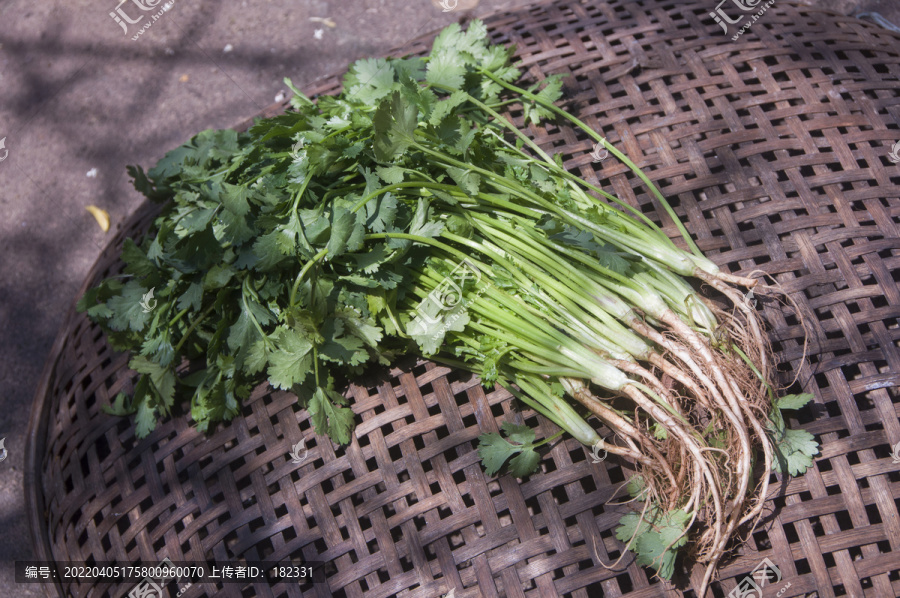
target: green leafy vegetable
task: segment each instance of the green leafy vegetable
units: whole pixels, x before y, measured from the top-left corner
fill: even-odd
[[[776,402],[776,406],[780,409],[789,409],[793,410],[800,409],[813,399],[813,395],[809,394],[793,394],[780,397]]]
[[[812,465],[814,456],[819,452],[817,443],[812,434],[803,430],[786,429],[781,437],[777,439],[775,469],[780,473],[784,471],[793,476],[801,475]]]
[[[525,477],[534,472],[540,460],[540,456],[535,449],[544,442],[535,443],[535,433],[531,428],[504,422],[500,428],[514,444],[503,438],[500,434],[494,433],[485,434],[480,437],[478,453],[482,460],[488,475],[496,475],[509,459],[509,473],[515,477]]]
[[[637,564],[653,567],[662,578],[670,579],[674,571],[677,549],[687,544],[686,527],[691,515],[681,509],[663,514],[655,510],[643,517],[637,514],[629,514],[620,519],[620,525],[616,530],[616,536],[621,542],[632,543],[632,549],[637,553]]]

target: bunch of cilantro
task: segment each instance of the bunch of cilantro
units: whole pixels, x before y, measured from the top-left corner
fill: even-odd
[[[290,112],[256,122],[247,132],[205,131],[166,155],[151,171],[129,167],[136,189],[163,207],[141,243],[126,239],[122,252],[125,273],[88,290],[77,306],[102,327],[114,349],[131,352],[130,367],[140,375],[131,394],[120,393],[106,411],[135,417],[137,436],[143,437],[189,398],[193,422],[202,432],[237,415],[252,389],[262,382],[293,393],[311,416],[316,431],[343,445],[351,441],[355,417],[340,389],[370,366],[390,364],[398,355],[415,353],[478,373],[486,384],[498,383],[562,430],[540,442],[531,428],[509,424],[480,438],[479,454],[490,476],[504,468],[521,478],[540,466],[539,447],[567,432],[587,446],[604,444],[588,417],[596,417],[623,440],[603,445],[641,469],[628,490],[646,505],[642,514],[624,517],[617,535],[664,578],[672,575],[676,552],[699,517],[714,531],[757,517],[768,482],[749,486],[757,450],[768,467],[801,474],[818,450],[811,434],[786,429],[780,410],[802,408],[808,395],[774,398],[765,367],[764,340],[753,340],[752,312],[736,303],[735,316],[713,312],[684,278],[699,278],[731,297],[732,285],[756,282],[724,274],[700,253],[654,185],[625,156],[554,103],[563,95],[557,75],[525,89],[514,84],[522,73],[510,63],[514,49],[490,44],[484,24],[474,20],[465,31],[453,24],[437,37],[429,56],[359,60],[350,67],[341,93],[312,101],[295,89]],[[650,187],[694,251],[682,251],[644,214],[563,169],[561,154],[548,155],[503,114],[514,105],[524,125],[562,116],[595,138]],[[714,568],[729,534],[704,534],[706,555]],[[730,318],[743,317],[744,343],[721,340]],[[674,393],[659,381],[663,373],[685,385]],[[748,384],[736,371],[755,372],[764,384]],[[628,397],[627,407],[611,402],[612,396]],[[724,496],[734,502],[729,511],[719,507]]]
[[[397,192],[437,178],[472,186],[471,175],[443,170],[430,174],[389,159],[405,146],[418,120],[456,156],[463,157],[475,134],[458,95],[441,100],[429,84],[462,85],[475,61],[506,81],[517,78],[520,72],[509,65],[511,49],[488,45],[485,25],[475,21],[465,33],[453,25],[436,40],[431,57],[359,60],[350,67],[340,95],[320,97],[315,104],[293,87],[292,112],[256,122],[246,133],[207,130],[168,154],[147,174],[139,167],[129,167],[136,189],[164,207],[140,246],[128,238],[122,251],[125,275],[107,279],[84,295],[77,306],[103,327],[113,348],[133,353],[129,366],[141,375],[131,396],[119,394],[108,412],[135,415],[137,436],[143,437],[184,398],[190,396],[191,416],[200,431],[235,416],[252,388],[265,379],[275,388],[293,391],[312,415],[316,431],[343,444],[349,442],[354,418],[336,384],[354,378],[370,363],[387,364],[410,343],[387,340],[402,334],[394,307],[409,291],[413,266],[427,257],[409,241],[397,239],[364,240],[367,234],[401,232],[429,237],[438,236],[445,224],[429,209],[430,197],[400,198]],[[499,86],[484,80],[475,91],[479,99],[500,107]],[[206,363],[182,378],[175,374],[183,360]],[[150,311],[144,298],[151,291],[158,304]]]

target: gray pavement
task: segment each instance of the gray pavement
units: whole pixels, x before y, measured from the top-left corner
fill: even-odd
[[[32,553],[24,512],[23,473],[24,439],[32,400],[45,359],[78,288],[111,234],[103,232],[84,207],[90,203],[109,211],[114,230],[143,200],[130,185],[125,167],[129,164],[153,165],[164,153],[203,129],[228,127],[270,105],[285,88],[281,80],[288,75],[301,88],[361,57],[380,54],[421,34],[441,28],[464,15],[478,16],[531,3],[525,0],[459,0],[456,10],[444,13],[436,0],[268,0],[224,2],[178,0],[134,42],[137,24],[125,31],[109,16],[117,2],[0,0],[0,139],[6,139],[0,162],[0,436],[10,456],[0,463],[0,598],[42,596],[40,586],[14,586],[13,561],[31,559]],[[846,15],[874,9],[900,25],[900,7],[896,1],[822,0]],[[142,13],[130,2],[122,7],[133,19]],[[331,17],[335,27],[312,21],[311,17]]]

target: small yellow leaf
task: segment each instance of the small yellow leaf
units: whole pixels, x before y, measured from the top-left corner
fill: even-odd
[[[92,214],[103,231],[108,232],[110,225],[110,218],[108,212],[93,205],[88,205],[85,209]]]
[[[313,22],[321,23],[325,25],[330,28],[335,28],[336,24],[331,18],[327,17],[324,18],[320,17],[310,17],[309,20]]]

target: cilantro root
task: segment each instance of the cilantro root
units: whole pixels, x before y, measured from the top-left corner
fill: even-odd
[[[247,132],[205,131],[166,155],[150,172],[130,167],[136,189],[164,206],[141,245],[128,239],[123,250],[125,275],[105,280],[81,299],[78,306],[103,327],[113,348],[133,353],[129,366],[141,375],[131,396],[120,394],[106,410],[113,415],[134,415],[137,435],[146,436],[177,404],[189,401],[194,424],[203,431],[234,418],[253,387],[263,382],[296,395],[319,433],[343,445],[353,440],[354,412],[340,389],[370,366],[390,364],[398,355],[416,354],[479,374],[484,384],[505,387],[523,404],[560,428],[542,440],[527,426],[504,423],[501,432],[481,435],[478,452],[488,473],[526,477],[541,467],[541,447],[565,434],[632,463],[636,470],[627,487],[641,511],[624,516],[616,533],[642,563],[670,579],[680,553],[708,565],[700,596],[738,531],[757,524],[772,470],[801,475],[819,449],[810,433],[787,429],[781,410],[802,408],[809,395],[774,396],[774,361],[759,314],[744,301],[741,286],[772,297],[778,290],[722,271],[704,257],[657,187],[614,145],[557,105],[563,83],[558,75],[524,89],[510,48],[489,45],[485,25],[474,20],[465,31],[453,24],[438,36],[428,57],[359,60],[348,69],[341,94],[310,100],[295,89],[291,112],[256,122]],[[548,155],[504,112],[519,109],[525,124],[565,120],[606,149],[639,177],[676,225],[690,251],[681,250],[654,221],[615,196],[565,170],[561,154]],[[694,290],[701,283],[718,290],[729,305],[723,309]],[[149,311],[141,301],[152,289],[157,304]],[[177,375],[185,361],[195,366],[191,375]],[[601,439],[598,422],[610,431]]]

